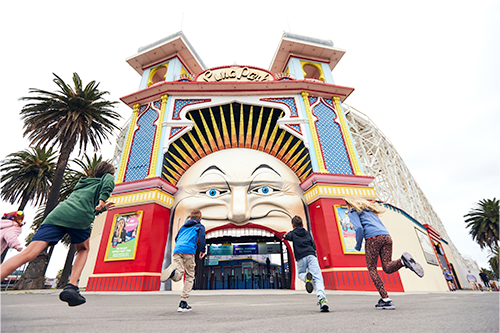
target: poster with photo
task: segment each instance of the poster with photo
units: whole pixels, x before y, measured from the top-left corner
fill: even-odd
[[[121,213],[114,216],[110,237],[108,243],[104,261],[133,260],[135,259],[137,244],[137,240],[139,235],[143,212],[141,211],[137,211],[135,212]]]
[[[335,213],[341,242],[344,254],[364,254],[364,240],[360,251],[355,251],[356,239],[356,235],[352,223],[351,223],[347,214],[348,210],[346,206],[335,205],[334,208]]]

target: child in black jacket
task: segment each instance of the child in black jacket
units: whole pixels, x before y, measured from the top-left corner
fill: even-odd
[[[292,222],[293,230],[288,233],[283,234],[283,239],[293,242],[294,253],[297,265],[298,278],[306,283],[306,289],[308,293],[312,292],[315,285],[316,289],[316,295],[319,301],[320,311],[323,312],[328,312],[329,308],[324,289],[324,285],[321,270],[318,262],[315,243],[311,235],[307,230],[303,228],[303,224],[302,219],[298,216],[294,216]],[[306,268],[308,272],[306,274]]]

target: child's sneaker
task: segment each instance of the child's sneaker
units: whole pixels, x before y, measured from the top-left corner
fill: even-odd
[[[312,275],[309,271],[306,275],[306,285],[305,283],[306,291],[311,294],[314,288],[312,282]]]
[[[381,298],[375,306],[376,309],[379,310],[395,310],[395,307],[392,301],[393,300],[385,301]]]
[[[179,305],[179,307],[177,311],[178,312],[188,312],[192,310],[192,308],[188,305],[186,301],[181,301]]]
[[[327,302],[325,298],[321,298],[318,303],[320,307],[320,312],[329,312],[329,307]]]
[[[60,300],[68,303],[69,306],[77,306],[85,303],[86,299],[80,294],[78,287],[75,286],[69,283],[64,287],[64,289],[59,295]]]
[[[161,277],[161,282],[165,282],[167,280],[171,278],[175,275],[175,271],[177,267],[178,266],[174,263],[173,263],[170,265],[162,272]]]
[[[407,252],[404,252],[401,257],[404,266],[415,272],[418,276],[422,278],[424,275],[424,271],[421,265],[414,260],[412,256],[412,255]]]

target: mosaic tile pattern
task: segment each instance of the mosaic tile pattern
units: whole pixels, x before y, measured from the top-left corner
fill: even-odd
[[[298,133],[302,135],[301,129],[299,124],[289,124],[285,125],[292,129],[296,131]]]
[[[291,117],[298,117],[298,112],[297,108],[295,104],[295,99],[293,98],[264,98],[260,100],[264,101],[277,102],[282,103],[288,106],[291,111]]]
[[[201,103],[210,101],[210,99],[177,99],[175,102],[174,110],[173,112],[172,119],[177,120],[181,119],[180,118],[180,113],[183,108],[188,105],[193,104]]]
[[[171,128],[171,132],[169,138],[170,139],[172,138],[178,133],[185,128],[187,127],[185,126],[181,127],[173,127]]]
[[[319,118],[316,124],[321,147],[323,152],[326,168],[329,173],[351,175],[353,175],[353,171],[350,162],[346,146],[345,145],[340,127],[334,120],[337,116],[332,108],[325,104],[323,99],[321,99],[320,103],[314,106],[313,114]]]
[[[158,113],[154,109],[150,108],[139,115],[138,122],[138,128],[134,135],[131,150],[124,181],[125,182],[144,179],[148,174],[151,152],[153,148],[154,138],[156,127],[154,123],[158,117]],[[141,111],[143,110],[141,106]]]

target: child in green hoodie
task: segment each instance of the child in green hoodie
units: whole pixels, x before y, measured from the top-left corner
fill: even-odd
[[[70,237],[72,244],[76,245],[77,255],[73,265],[71,277],[69,282],[59,296],[61,300],[67,302],[69,306],[77,306],[86,302],[85,298],[80,294],[77,285],[80,276],[86,262],[89,250],[89,240],[91,227],[96,215],[110,208],[114,204],[107,201],[114,188],[114,176],[115,169],[109,162],[101,162],[94,169],[94,178],[81,178],[68,198],[49,213],[25,250],[16,256],[11,258],[0,265],[1,276],[2,280],[12,273],[15,269],[37,257],[39,253],[49,245],[55,245],[67,233]]]

